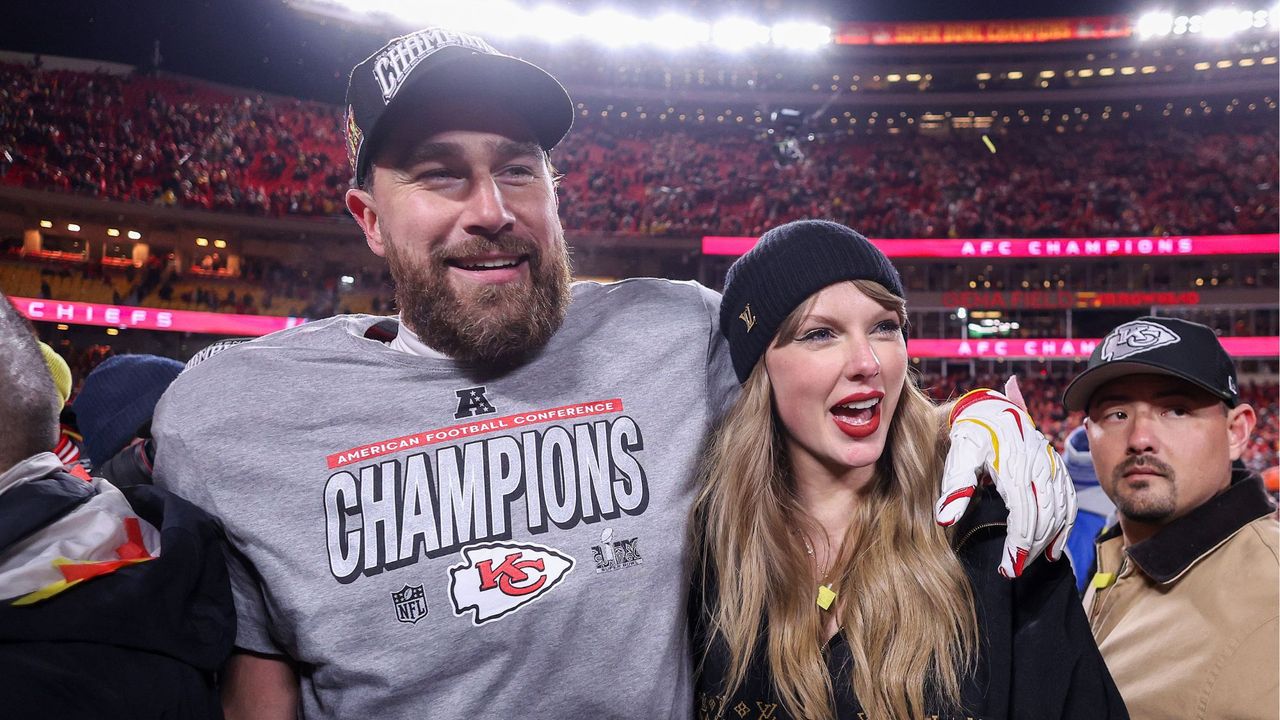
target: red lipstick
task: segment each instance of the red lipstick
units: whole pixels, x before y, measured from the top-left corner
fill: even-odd
[[[878,429],[881,415],[880,408],[884,393],[876,391],[853,394],[839,401],[831,410],[836,427],[843,433],[852,438],[859,439],[864,438],[874,433]],[[853,403],[864,403],[868,401],[874,401],[874,405],[869,408],[857,409],[849,409],[841,406]]]

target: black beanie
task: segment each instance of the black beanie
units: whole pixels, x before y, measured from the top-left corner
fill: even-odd
[[[885,255],[861,234],[835,222],[801,219],[767,231],[754,246],[731,266],[727,274],[720,312],[720,329],[728,341],[735,371],[740,383],[744,383],[770,344],[785,318],[811,295],[837,282],[862,279],[876,282],[897,297],[905,298],[898,272]]]

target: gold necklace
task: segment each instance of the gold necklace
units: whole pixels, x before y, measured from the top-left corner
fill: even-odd
[[[832,605],[837,597],[838,593],[831,588],[833,583],[829,582],[824,583],[820,582],[817,589],[816,600],[817,605],[824,611],[829,611]],[[808,540],[806,535],[802,531],[801,536],[807,553],[813,560],[815,568],[821,570],[817,566],[817,559],[813,548]],[[821,581],[826,581],[830,568],[823,571]]]

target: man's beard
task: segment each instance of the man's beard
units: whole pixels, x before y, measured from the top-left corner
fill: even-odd
[[[556,238],[545,251],[532,242],[506,234],[494,238],[472,237],[455,245],[433,249],[423,267],[406,259],[384,229],[383,239],[402,321],[427,345],[455,359],[497,370],[516,365],[544,346],[562,324],[570,299],[570,271],[562,238]],[[497,253],[528,257],[529,281],[476,286],[450,284],[448,259]]]
[[[1161,523],[1172,517],[1177,507],[1177,489],[1175,473],[1172,467],[1150,456],[1140,455],[1127,458],[1112,471],[1112,500],[1121,514],[1135,521],[1150,523]],[[1164,476],[1153,481],[1148,481],[1148,486],[1139,490],[1128,488],[1123,474],[1136,467],[1141,467]]]

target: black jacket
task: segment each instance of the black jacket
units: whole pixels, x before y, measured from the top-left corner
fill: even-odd
[[[209,515],[184,500],[151,486],[122,489],[136,514],[161,531],[161,556],[90,580],[33,605],[19,606],[0,601],[0,718],[144,719],[159,718],[211,720],[222,717],[213,675],[230,654],[235,634],[235,617],[220,531]],[[83,502],[89,484],[62,472],[9,491],[6,495],[23,489],[25,497],[0,497],[5,526],[0,529],[0,551]],[[31,526],[24,532],[17,520]]]
[[[995,572],[1002,557],[1007,511],[992,487],[979,494],[956,530],[957,552],[972,586],[979,631],[979,655],[975,670],[962,684],[963,713],[947,713],[930,706],[927,717],[985,720],[1045,720],[1063,718],[1102,720],[1128,717],[1127,711],[1092,637],[1068,562],[1040,559],[1028,565],[1022,576],[1010,582]],[[722,696],[728,668],[727,646],[718,637],[707,651],[707,637],[711,610],[696,587],[691,610],[696,676],[696,716],[699,720],[715,718],[791,718],[775,695],[765,655],[765,628],[750,664],[746,680],[731,698]],[[824,650],[832,677],[838,718],[862,720],[862,709],[850,683],[851,652],[842,633],[837,633]]]

